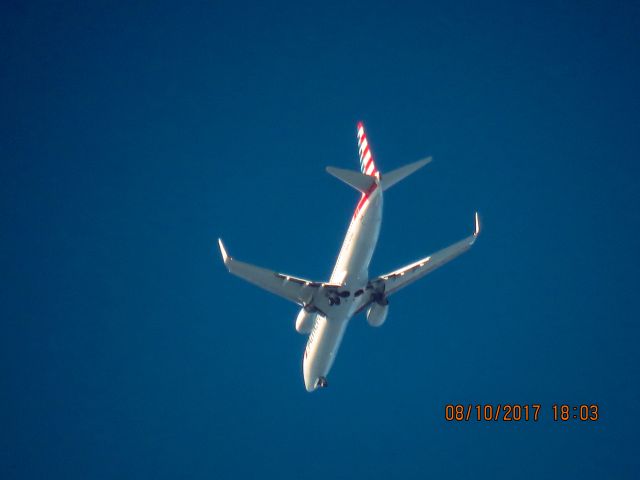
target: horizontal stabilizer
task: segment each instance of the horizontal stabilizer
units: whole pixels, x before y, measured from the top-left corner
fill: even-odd
[[[428,157],[413,163],[409,164],[387,173],[381,175],[381,182],[382,190],[384,191],[424,166],[432,161],[432,157]]]
[[[374,182],[377,180],[376,177],[368,175],[355,171],[333,167],[326,167],[326,171],[333,176],[339,179],[362,193],[366,193]]]

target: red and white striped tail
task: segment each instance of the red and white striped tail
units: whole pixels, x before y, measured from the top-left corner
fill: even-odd
[[[379,172],[375,165],[373,157],[362,122],[358,122],[357,127],[358,146],[360,159],[361,170],[364,174],[379,177]]]

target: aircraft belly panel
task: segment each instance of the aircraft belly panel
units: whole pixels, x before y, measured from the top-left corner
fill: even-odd
[[[318,378],[327,376],[332,366],[338,351],[348,324],[348,318],[338,320],[334,319],[329,320],[324,317],[319,316],[308,343],[303,362],[303,370],[306,388],[310,391],[315,389]]]
[[[383,197],[381,193],[377,192],[372,197],[369,204],[364,212],[353,220],[340,253],[339,258],[331,278],[331,282],[351,285],[364,282],[368,279],[368,267],[378,240],[381,225]]]

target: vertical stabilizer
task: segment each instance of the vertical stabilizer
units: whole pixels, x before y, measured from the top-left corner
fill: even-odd
[[[360,160],[361,170],[363,174],[373,176],[379,177],[379,173],[374,161],[373,156],[362,121],[357,123],[357,129],[358,147]]]

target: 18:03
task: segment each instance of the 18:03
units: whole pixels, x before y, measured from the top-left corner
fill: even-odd
[[[559,405],[554,403],[552,407],[553,411],[553,421],[560,421],[576,420],[585,421],[595,421],[599,420],[599,409],[597,404],[586,405],[586,404],[574,406],[563,404]]]

